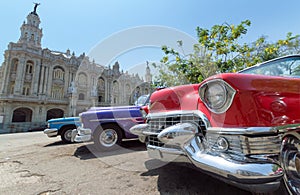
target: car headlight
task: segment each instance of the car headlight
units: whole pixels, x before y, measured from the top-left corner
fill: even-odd
[[[219,113],[223,113],[227,111],[231,104],[234,96],[236,92],[229,84],[224,81],[220,79],[215,79],[217,80],[212,80],[205,83],[200,86],[199,90],[199,94],[201,99],[204,103],[212,112]]]

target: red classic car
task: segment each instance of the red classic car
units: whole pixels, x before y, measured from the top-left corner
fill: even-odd
[[[215,75],[198,84],[180,86],[168,88],[153,93],[150,99],[149,113],[147,117],[147,123],[134,126],[129,131],[139,136],[140,141],[145,142],[150,156],[164,161],[182,161],[192,163],[198,168],[224,181],[255,193],[270,192],[279,189],[282,179],[289,193],[294,194],[300,194],[300,55],[290,55],[265,62],[243,70],[237,73],[228,73]]]

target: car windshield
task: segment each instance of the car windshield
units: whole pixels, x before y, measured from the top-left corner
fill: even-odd
[[[147,104],[149,101],[149,95],[143,95],[141,96],[136,100],[135,105],[139,106],[143,106]]]
[[[262,75],[279,76],[296,77],[300,77],[300,56],[295,56],[291,57],[288,57],[282,58],[264,63],[257,65],[251,67],[244,70],[240,71],[240,73],[251,74],[258,74]]]

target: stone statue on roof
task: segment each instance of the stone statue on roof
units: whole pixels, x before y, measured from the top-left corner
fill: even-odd
[[[40,3],[33,3],[35,4],[34,9],[32,13],[34,14],[38,14],[36,12],[38,5],[40,5]]]

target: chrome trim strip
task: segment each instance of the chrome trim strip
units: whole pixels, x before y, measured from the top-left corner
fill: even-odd
[[[79,120],[78,120],[68,120],[68,121],[54,122],[49,122],[47,123],[54,124],[68,124],[72,125],[74,121],[74,123],[79,122]],[[69,122],[70,122],[70,123],[69,124]]]
[[[136,120],[136,118],[131,117],[128,117],[124,118],[117,118],[103,119],[92,119],[88,121],[93,122],[101,122],[110,121],[114,120],[114,121],[129,120],[138,121],[140,120]],[[142,117],[137,117],[137,118],[141,118],[142,120]]]
[[[163,153],[177,155],[185,155],[183,156],[187,155],[182,151],[174,148],[165,148],[151,145],[147,145],[147,149],[156,150],[158,150]]]
[[[271,127],[249,127],[233,128],[227,127],[229,128],[215,127],[207,127],[207,131],[210,133],[219,134],[224,134],[243,135],[256,135],[269,133],[274,134],[283,133],[287,131],[288,130],[293,130],[300,129],[300,124],[290,124],[292,125],[287,125]]]

